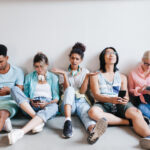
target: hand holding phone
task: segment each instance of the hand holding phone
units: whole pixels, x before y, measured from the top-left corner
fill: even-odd
[[[126,94],[126,91],[124,90],[120,90],[118,96],[119,97],[124,98]]]
[[[40,103],[41,101],[42,100],[37,100],[33,99],[33,103]]]
[[[31,99],[31,105],[36,108],[38,108],[41,102],[41,100],[35,99]]]

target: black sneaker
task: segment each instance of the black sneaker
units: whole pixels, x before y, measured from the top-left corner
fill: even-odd
[[[70,120],[66,120],[68,121],[65,121],[64,125],[63,134],[62,136],[65,138],[69,138],[72,137],[72,122]]]
[[[101,135],[103,135],[107,128],[108,124],[106,119],[105,118],[101,118],[103,119],[98,120],[93,130],[90,134],[88,138],[87,139],[87,140],[89,144],[93,144],[98,140]]]

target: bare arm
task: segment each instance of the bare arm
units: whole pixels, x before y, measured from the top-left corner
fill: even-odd
[[[85,94],[87,90],[89,81],[89,77],[87,73],[83,83],[82,84],[81,89],[80,87],[80,92],[81,94]]]
[[[55,99],[49,102],[43,101],[38,103],[34,103],[32,100],[31,102],[34,107],[39,107],[43,109],[44,108],[48,105],[54,103],[58,103],[58,101],[59,100]]]
[[[15,85],[18,87],[22,90],[23,90],[23,85]]]
[[[69,83],[66,73],[63,74],[64,79],[64,83],[63,84],[64,90],[69,87]]]
[[[10,93],[11,88],[10,88],[6,86],[0,89],[0,96],[3,96],[11,94]],[[15,85],[18,86],[22,91],[23,89],[23,85]]]
[[[94,76],[91,76],[90,81],[90,87],[94,97],[95,100],[96,98],[96,100],[104,103],[109,102],[107,103],[112,103],[112,99],[108,96],[101,95],[100,92],[98,80],[98,75]]]
[[[128,84],[127,77],[125,75],[121,74],[121,90],[125,90],[126,91],[126,95],[123,99],[123,100],[128,102],[129,100],[129,95],[128,88]]]
[[[58,101],[59,100],[55,99],[51,101],[47,104],[58,103]]]
[[[91,76],[95,76],[99,73],[97,72],[92,72],[94,73],[90,72],[92,73],[87,73],[85,77],[84,82],[83,81],[82,85],[80,89],[80,93],[82,94],[85,94],[87,90],[89,82]]]
[[[100,92],[98,80],[98,76],[92,76],[90,79],[90,83],[92,94],[93,92],[94,99],[95,99],[100,102],[105,103],[121,104],[126,104],[127,103],[125,98],[123,102],[123,99],[119,97],[111,97],[104,95],[100,94]]]
[[[68,78],[65,71],[61,70],[62,69],[53,68],[51,71],[54,73],[63,75],[64,81],[63,85],[64,89],[64,90],[69,87],[69,83]]]

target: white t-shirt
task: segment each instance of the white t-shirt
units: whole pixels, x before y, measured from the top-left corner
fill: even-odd
[[[44,96],[42,97],[52,98],[52,95],[50,91],[52,91],[50,89],[50,85],[48,83],[44,84],[40,84],[38,83],[35,90],[34,97],[39,97]]]
[[[81,68],[81,70],[79,74],[74,76],[71,75],[69,71],[67,72],[66,72],[70,86],[74,88],[76,90],[80,89],[84,80],[87,73],[89,73],[89,70],[85,68]],[[62,84],[64,83],[64,77],[63,76],[59,76],[59,83]]]

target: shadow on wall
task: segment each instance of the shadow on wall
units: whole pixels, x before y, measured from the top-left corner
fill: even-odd
[[[52,59],[51,58],[52,62],[50,62],[50,68],[58,68],[59,65],[59,69],[67,70],[68,67],[70,63],[69,60],[69,56],[71,49],[71,47],[67,48],[66,50],[62,51],[62,52],[59,56],[58,58],[54,58],[54,60]]]
[[[119,70],[120,72],[126,74],[124,75],[129,75],[130,71],[131,71],[136,68],[139,64],[141,62],[137,61],[133,61],[132,59],[128,59],[128,61],[126,62],[120,62],[118,65]]]
[[[53,58],[48,56],[47,54],[47,56],[49,61],[49,65],[48,70],[51,70],[51,68],[57,68],[65,70],[67,70],[67,69],[69,65],[69,55],[71,48],[67,48],[69,49],[63,51],[59,57],[57,59],[53,57]],[[26,59],[26,61],[21,65],[23,66],[16,65],[19,67],[23,70],[25,75],[33,71],[34,71],[33,62],[33,60],[34,56]]]
[[[70,63],[69,59],[69,55],[72,47],[67,48],[66,50],[62,51],[62,52],[57,59],[54,59],[51,63],[50,61],[51,65],[50,65],[51,67],[50,68],[56,67],[56,69],[58,65],[59,67],[59,69],[67,70]],[[97,54],[91,58],[89,59],[87,55],[85,55],[85,56],[82,63],[81,62],[81,66],[82,66],[90,70],[91,71],[95,71],[99,70],[99,53]],[[87,62],[86,60],[87,58]]]
[[[33,57],[31,57],[27,59],[23,65],[23,67],[21,67],[23,70],[25,75],[33,71]]]
[[[89,57],[88,60],[85,65],[85,67],[87,67],[90,71],[94,72],[99,70],[100,66],[99,61],[99,53],[97,54],[91,58],[91,56],[89,60]],[[89,56],[85,56],[87,57]]]

